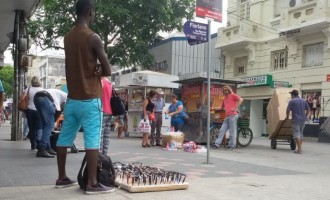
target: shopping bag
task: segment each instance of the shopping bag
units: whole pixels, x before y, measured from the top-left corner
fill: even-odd
[[[123,100],[119,97],[114,88],[113,86],[112,91],[112,96],[110,100],[110,104],[112,109],[112,114],[113,116],[117,116],[124,115],[125,113],[125,106]]]
[[[29,91],[30,87],[27,92],[27,94],[24,99],[21,99],[18,104],[18,110],[22,112],[25,112],[26,111],[28,107],[29,95]]]
[[[138,131],[144,133],[150,133],[151,129],[151,127],[149,121],[150,120],[146,120],[142,119],[139,124],[138,127]]]

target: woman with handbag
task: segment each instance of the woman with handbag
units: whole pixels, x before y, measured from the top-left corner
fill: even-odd
[[[183,125],[184,127],[184,122],[183,118],[184,116],[183,105],[181,101],[178,101],[178,99],[177,95],[173,94],[171,94],[170,97],[171,104],[168,109],[165,113],[166,114],[169,116],[171,116],[171,127],[173,127],[175,132],[180,131],[182,131]]]
[[[155,119],[154,112],[154,106],[155,108],[154,101],[153,103],[155,97],[157,93],[155,90],[150,90],[148,97],[144,100],[143,105],[143,117],[144,121],[150,120],[149,121],[149,125],[151,128],[151,123],[154,123]],[[150,131],[148,132],[143,132],[142,148],[143,147],[149,147],[151,146],[149,140],[149,135]]]
[[[112,96],[112,92],[113,86],[111,82],[105,77],[101,77],[102,89],[102,99],[101,97],[102,102],[103,116],[101,134],[101,140],[100,151],[103,155],[107,155],[109,145],[110,135],[110,129],[112,118],[112,109],[110,104],[110,100]]]
[[[31,87],[26,88],[23,92],[20,98],[20,102],[25,101],[27,97],[27,108],[25,112],[28,124],[29,130],[29,134],[28,136],[30,140],[31,146],[31,150],[33,150],[37,149],[37,141],[41,139],[42,131],[42,123],[36,108],[33,100],[36,93],[43,90],[43,88],[42,88],[38,77],[33,77],[31,80]]]

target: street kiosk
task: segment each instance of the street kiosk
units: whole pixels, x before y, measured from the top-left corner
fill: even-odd
[[[207,129],[205,128],[210,128],[210,125],[207,125],[207,110],[208,112],[207,103],[207,77],[197,77],[193,78],[175,81],[177,83],[182,83],[182,93],[181,100],[183,104],[184,110],[189,116],[189,124],[185,125],[184,132],[186,141],[193,141],[197,143],[207,143]],[[220,107],[224,98],[222,89],[224,85],[228,85],[232,87],[233,91],[236,92],[237,84],[244,83],[244,82],[239,81],[211,78],[210,95],[210,107]],[[219,113],[211,112],[211,122],[219,120]],[[215,138],[215,136],[211,136],[211,140]]]
[[[162,96],[166,103],[166,105],[163,111],[165,112],[170,104],[169,105],[170,94],[172,93],[172,89],[177,89],[179,86],[179,84],[173,82],[179,80],[178,76],[171,75],[152,71],[145,70],[143,71],[139,71],[126,74],[120,76],[116,88],[127,91],[128,109],[128,132],[130,136],[137,135],[143,135],[137,131],[138,125],[141,119],[141,114],[143,110],[143,101],[147,96],[150,90],[153,89],[155,90],[159,88],[165,93]],[[165,119],[163,114],[163,121],[162,132],[166,132],[170,127],[170,119]]]

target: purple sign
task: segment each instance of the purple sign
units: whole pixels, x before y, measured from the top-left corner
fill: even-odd
[[[198,44],[206,42],[208,42],[208,24],[205,24],[191,21],[187,21],[184,25],[184,32],[186,36],[188,39],[188,43],[191,45]]]

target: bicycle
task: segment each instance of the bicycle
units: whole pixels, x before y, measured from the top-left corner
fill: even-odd
[[[247,147],[252,141],[253,137],[253,133],[251,129],[249,127],[249,120],[247,119],[243,119],[239,118],[237,122],[237,130],[238,128],[237,135],[237,145],[238,145],[242,147]]]
[[[249,146],[252,141],[253,137],[253,132],[249,127],[249,120],[247,119],[243,119],[239,118],[237,122],[237,130],[236,145],[241,147],[245,147]],[[222,124],[222,122],[212,122],[210,126],[210,143],[213,144],[217,138]]]

